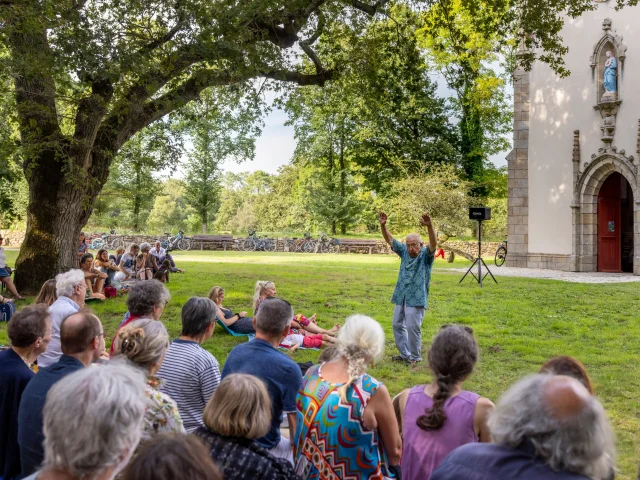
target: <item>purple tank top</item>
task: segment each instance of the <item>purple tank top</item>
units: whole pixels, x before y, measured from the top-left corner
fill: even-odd
[[[433,472],[451,451],[461,445],[480,441],[474,430],[474,415],[476,403],[480,395],[464,390],[454,397],[446,400],[444,407],[447,418],[439,430],[431,431],[424,431],[417,426],[416,421],[425,411],[433,406],[433,399],[424,393],[425,385],[419,385],[412,388],[409,393],[403,416],[403,440],[402,473],[403,480],[428,480]]]

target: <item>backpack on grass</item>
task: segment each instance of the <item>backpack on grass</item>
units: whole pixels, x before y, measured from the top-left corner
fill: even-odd
[[[16,307],[13,301],[5,303],[0,303],[0,322],[8,322],[16,311]]]

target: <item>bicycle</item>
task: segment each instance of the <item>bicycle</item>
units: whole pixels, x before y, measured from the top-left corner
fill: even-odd
[[[265,236],[261,237],[257,235],[255,231],[251,231],[246,238],[242,239],[238,244],[238,248],[243,251],[262,251],[275,252],[277,249],[277,239],[269,238]]]
[[[178,249],[184,251],[189,251],[192,247],[191,239],[184,236],[184,232],[180,230],[176,236],[172,236],[170,233],[166,232],[163,234],[167,237],[166,240],[161,241],[161,245],[166,251],[168,253],[173,250]]]
[[[505,263],[508,250],[507,247],[507,240],[504,240],[497,249],[495,255],[494,264],[499,267],[503,265]]]

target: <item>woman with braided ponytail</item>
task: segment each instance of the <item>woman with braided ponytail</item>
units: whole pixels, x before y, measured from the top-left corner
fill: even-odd
[[[295,456],[297,473],[304,479],[323,480],[327,479],[358,478],[366,480],[380,480],[394,477],[389,468],[399,464],[402,443],[389,392],[383,384],[366,373],[367,367],[382,357],[385,338],[382,328],[374,319],[363,315],[351,315],[337,334],[336,353],[332,360],[310,369],[305,376],[297,398],[297,423]]]
[[[462,390],[462,384],[472,373],[479,356],[478,347],[471,328],[458,325],[444,325],[434,340],[428,355],[429,366],[433,374],[432,384],[420,385],[404,391],[400,395],[400,407],[403,437],[402,474],[404,480],[428,480],[435,469],[453,449],[464,444],[474,442],[490,442],[491,438],[487,423],[488,417],[494,407],[491,401],[474,393]]]
[[[176,403],[165,393],[160,392],[161,380],[155,376],[163,362],[169,343],[169,337],[166,329],[161,322],[151,319],[140,319],[132,322],[120,328],[117,336],[116,351],[121,357],[125,357],[136,367],[143,371],[146,376],[146,382],[145,395],[148,400],[143,423],[141,445],[158,433],[185,433],[183,425]]]

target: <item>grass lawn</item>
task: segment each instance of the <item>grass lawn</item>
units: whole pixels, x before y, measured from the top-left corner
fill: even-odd
[[[619,479],[636,478],[640,438],[640,376],[637,371],[640,345],[640,327],[637,322],[640,303],[637,284],[586,285],[554,281],[499,277],[499,285],[487,282],[482,290],[469,279],[459,286],[460,274],[447,272],[445,268],[469,266],[467,260],[458,260],[452,265],[438,259],[432,278],[429,307],[423,326],[425,355],[432,337],[443,323],[463,323],[473,327],[482,352],[475,374],[464,386],[495,401],[510,384],[524,375],[535,372],[544,361],[553,356],[563,354],[577,357],[586,365],[598,394],[610,416],[617,434]],[[172,297],[162,317],[172,338],[180,333],[180,307],[191,296],[206,296],[211,286],[220,285],[226,289],[226,305],[235,311],[250,310],[254,281],[268,279],[276,282],[279,295],[292,303],[296,311],[310,315],[317,311],[320,325],[327,327],[345,319],[350,313],[364,313],[378,320],[383,326],[387,335],[385,359],[370,372],[386,383],[392,394],[419,383],[429,382],[430,375],[425,364],[412,368],[392,363],[389,358],[395,351],[391,325],[393,305],[389,302],[397,275],[398,259],[391,255],[319,255],[272,253],[195,252],[176,253],[176,261],[188,271],[183,275],[173,274],[169,287]],[[104,324],[108,340],[112,337],[126,309],[124,297],[92,305]],[[211,340],[204,345],[222,364],[230,350],[244,339],[231,337],[218,328]],[[300,351],[294,354],[295,361],[315,360],[318,352]],[[6,325],[0,325],[0,343],[6,343]],[[12,263],[18,252],[7,250],[8,262]]]

